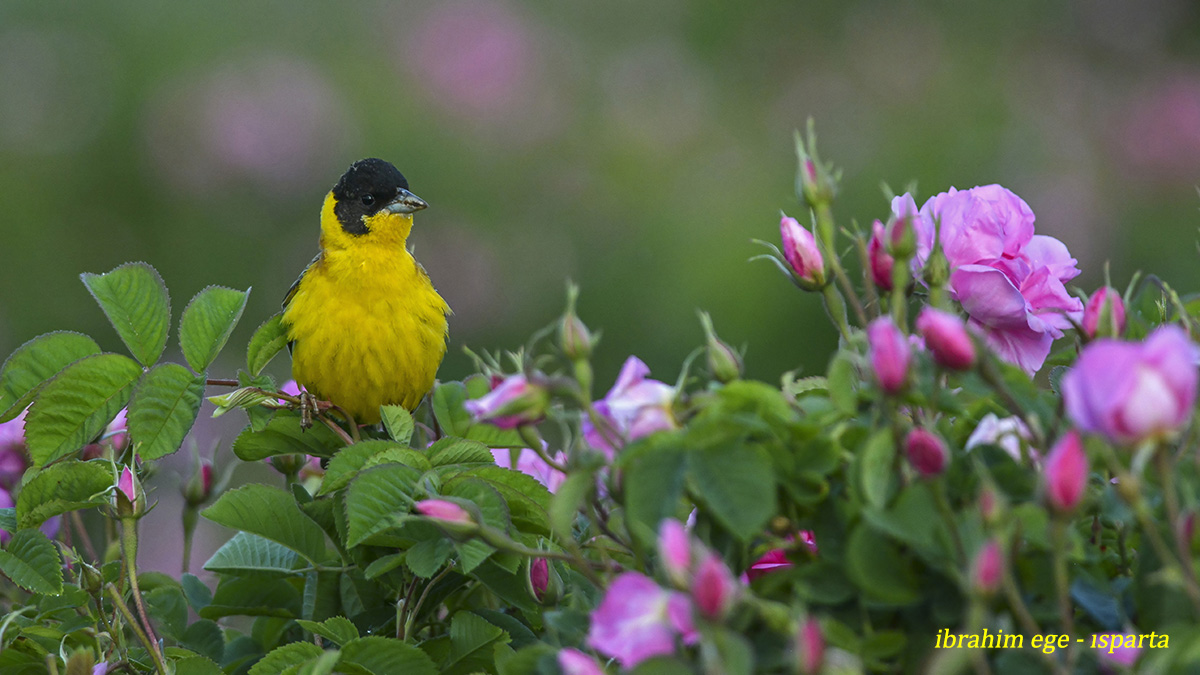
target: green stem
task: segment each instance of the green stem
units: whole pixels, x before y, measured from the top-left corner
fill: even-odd
[[[1053,526],[1053,542],[1054,574],[1060,619],[1064,633],[1070,636],[1071,640],[1067,650],[1067,659],[1063,673],[1072,673],[1078,652],[1075,647],[1074,638],[1075,629],[1074,622],[1074,611],[1070,599],[1069,581],[1066,546],[1067,536],[1067,523],[1062,517],[1056,517]]]
[[[833,284],[827,284],[822,288],[822,292],[827,313],[838,329],[843,339],[850,340],[850,331],[846,315],[846,307],[844,299]]]
[[[482,541],[500,550],[531,558],[539,557],[567,562],[573,566],[590,581],[599,587],[603,585],[603,581],[592,568],[592,562],[586,559],[578,552],[570,553],[533,549],[514,541],[501,532],[490,527],[481,526],[478,533]]]
[[[939,476],[935,481],[933,492],[937,509],[948,526],[958,559],[959,567],[965,566],[968,562],[964,546],[954,519],[954,515],[947,500],[944,481]]]
[[[430,580],[423,590],[416,603],[412,606],[411,610],[407,612],[404,629],[404,635],[406,639],[412,635],[412,628],[419,610],[423,604],[432,588],[448,574],[452,570],[452,566],[448,565],[436,576]]]
[[[115,585],[111,583],[106,585],[106,590],[116,610],[120,613],[151,656],[155,663],[156,671],[161,675],[167,675],[166,667],[162,657],[157,651],[156,646],[142,629],[121,596]]]
[[[138,548],[137,529],[137,519],[133,517],[126,517],[121,519],[121,529],[122,533],[121,542],[123,555],[126,561],[126,567],[132,596],[139,615],[144,625],[146,634],[154,647],[150,650],[158,663],[162,663],[162,656],[157,647],[158,641],[146,612],[139,588],[136,561]]]
[[[196,509],[189,505],[185,505],[182,514],[183,538],[183,548],[181,568],[183,573],[188,573],[189,571],[194,532],[198,521],[198,513]]]
[[[1182,538],[1179,503],[1175,485],[1175,471],[1171,464],[1171,459],[1165,447],[1159,447],[1156,451],[1155,461],[1162,480],[1169,525],[1175,545],[1176,551],[1183,567],[1185,584],[1189,587],[1189,596],[1198,595],[1193,589],[1197,586],[1197,579],[1191,558],[1190,543]]]

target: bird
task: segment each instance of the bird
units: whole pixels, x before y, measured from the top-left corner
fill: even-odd
[[[283,321],[292,356],[292,378],[316,399],[330,402],[350,414],[358,424],[378,424],[382,405],[399,405],[412,412],[431,389],[447,348],[450,309],[407,244],[415,214],[429,205],[410,191],[408,181],[394,165],[382,159],[370,158],[354,162],[326,195],[321,212],[319,251],[287,292],[283,302]]]

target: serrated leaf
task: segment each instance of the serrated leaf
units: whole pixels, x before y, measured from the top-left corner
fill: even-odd
[[[293,619],[298,616],[301,608],[300,592],[286,580],[257,577],[225,577],[220,581],[213,598],[213,602],[198,612],[201,617],[215,621],[226,616],[263,616]]]
[[[497,466],[482,466],[467,471],[457,476],[452,480],[468,476],[482,479],[500,493],[509,509],[513,525],[523,532],[547,536],[551,534],[548,511],[550,507],[552,496],[549,490],[540,481],[526,473]]]
[[[391,405],[381,406],[381,419],[390,437],[395,441],[404,445],[409,445],[414,429],[414,422],[410,412],[401,406]]]
[[[736,440],[724,442],[714,442],[689,452],[687,475],[698,498],[706,505],[708,511],[735,536],[744,541],[759,535],[776,509],[774,472],[769,455],[760,446]]]
[[[11,533],[18,529],[17,524],[16,511],[15,507],[9,507],[5,508],[0,508],[0,530]]]
[[[439,532],[437,536],[420,540],[406,552],[404,562],[413,573],[419,577],[427,579],[431,578],[445,563],[454,549],[452,542],[443,536]]]
[[[328,494],[344,487],[361,471],[381,464],[392,463],[404,464],[424,472],[432,467],[425,455],[413,449],[401,446],[394,442],[381,440],[367,440],[343,448],[329,462],[320,488],[317,493],[318,496]]]
[[[347,545],[351,547],[357,546],[370,536],[398,522],[401,517],[408,515],[414,502],[414,495],[421,473],[410,467],[399,464],[385,464],[363,471],[350,484],[346,499],[346,509],[348,525]]]
[[[314,644],[305,642],[294,642],[274,649],[265,656],[250,669],[248,675],[279,675],[288,667],[304,663],[321,655],[323,650]]]
[[[0,571],[14,583],[27,591],[48,595],[59,595],[63,590],[63,580],[62,563],[56,546],[37,528],[26,528],[16,532],[0,554]]]
[[[345,447],[343,441],[324,425],[317,422],[311,429],[304,430],[300,426],[299,416],[279,413],[273,416],[262,431],[256,432],[249,426],[240,433],[233,443],[233,452],[241,459],[248,462],[259,461],[268,457],[285,454],[303,454],[329,457],[340,448]]]
[[[279,543],[245,532],[239,532],[217,550],[202,567],[207,570],[224,574],[257,573],[284,576],[294,575],[299,557],[297,553]]]
[[[297,624],[306,630],[341,645],[345,644],[359,637],[359,631],[351,621],[341,616],[334,616],[322,622],[318,622],[302,620],[297,620]]]
[[[204,377],[194,375],[181,365],[165,362],[153,368],[143,376],[135,389],[129,405],[127,420],[129,434],[133,442],[138,444],[137,452],[144,461],[161,458],[178,450],[194,423],[202,402],[206,382]]]
[[[122,265],[107,273],[99,275],[87,273],[81,275],[82,281],[99,304],[131,354],[143,365],[150,366],[157,362],[165,347],[168,337],[171,311],[168,292],[158,272],[147,263],[137,262]]]
[[[353,664],[364,668],[375,675],[395,674],[414,675],[438,675],[438,669],[428,655],[417,647],[397,640],[376,636],[368,636],[353,640],[343,646],[340,664]]]
[[[871,506],[881,510],[886,505],[890,497],[894,468],[895,447],[891,429],[882,429],[871,436],[867,441],[862,451],[859,462],[864,500]]]
[[[100,434],[108,424],[128,402],[135,383],[142,373],[141,367],[129,358],[115,354],[100,354],[76,361],[62,371],[43,387],[26,418],[25,429],[28,450],[35,466],[43,466],[81,448]]]
[[[100,461],[90,461],[68,460],[37,471],[19,492],[16,502],[16,516],[19,526],[26,528],[37,527],[48,518],[75,510],[109,503],[108,495],[114,484],[114,475],[110,464]]]
[[[471,463],[494,464],[494,458],[489,447],[477,441],[452,437],[447,437],[438,440],[427,449],[426,453],[431,464],[436,467],[457,464],[467,464]]]
[[[326,558],[325,536],[320,526],[301,511],[292,496],[280,490],[263,485],[251,484],[225,493],[216,503],[202,512],[205,517],[221,525],[251,533],[276,542],[298,553],[314,565],[320,565]]]
[[[687,457],[680,433],[652,435],[636,441],[622,452],[619,461],[622,471],[622,483],[625,488],[627,520],[631,528],[638,524],[646,544],[656,539],[660,521],[675,513],[683,491]],[[565,514],[555,513],[557,531],[561,536],[568,535],[575,516],[572,510],[569,522],[561,520]],[[560,487],[556,497],[556,502],[560,499],[564,488]],[[565,524],[569,529],[562,529]]]
[[[832,360],[828,370],[826,383],[828,387],[831,400],[839,411],[847,415],[853,415],[857,410],[857,395],[854,389],[856,376],[856,371],[853,363],[844,353],[840,352]]]
[[[247,369],[251,376],[257,376],[288,343],[287,329],[282,320],[282,312],[269,318],[257,328],[250,340],[247,351]]]
[[[180,323],[180,346],[189,365],[197,373],[204,372],[223,348],[243,312],[250,290],[241,291],[219,286],[209,286],[197,294],[189,303],[182,315]]]
[[[145,603],[149,616],[155,619],[155,623],[171,637],[178,640],[182,635],[187,626],[188,606],[185,598],[180,588],[170,587],[158,587],[145,593]]]
[[[508,642],[508,636],[504,631],[480,617],[470,612],[460,611],[452,617],[448,643],[445,646],[446,654],[436,656],[441,675],[465,675],[489,670],[492,665],[493,644]]]
[[[0,396],[4,397],[0,408],[0,424],[13,419],[30,404],[45,383],[64,368],[77,360],[102,353],[100,347],[88,336],[78,333],[62,331],[44,334],[23,344],[8,357],[0,369]]]
[[[224,675],[224,671],[212,660],[203,656],[192,656],[173,661],[174,671],[174,675]]]
[[[212,592],[199,578],[194,575],[185,572],[180,579],[181,588],[193,610],[198,611],[212,602]],[[294,558],[296,554],[291,554]]]

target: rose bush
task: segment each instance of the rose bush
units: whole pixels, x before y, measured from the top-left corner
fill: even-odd
[[[806,217],[781,219],[779,244],[766,256],[801,289],[797,302],[822,302],[842,339],[823,373],[784,373],[777,383],[743,379],[743,354],[720,339],[710,317],[701,314],[702,339],[679,371],[657,374],[631,356],[605,395],[597,396],[590,360],[599,343],[575,310],[575,288],[562,317],[513,354],[476,354],[479,373],[459,382],[439,382],[416,413],[385,405],[380,425],[360,427],[324,406],[302,412],[295,384],[278,386],[268,367],[287,342],[278,316],[267,318],[251,337],[237,378],[210,374],[244,308],[247,293],[213,286],[193,298],[176,326],[185,363],[162,360],[172,324],[168,292],[149,265],[133,264],[82,279],[110,318],[129,354],[103,353],[93,338],[66,331],[39,336],[17,349],[0,368],[0,570],[0,675],[44,672],[281,675],[285,673],[463,674],[1000,672],[1004,673],[1189,672],[1200,667],[1199,483],[1193,433],[1198,372],[1194,333],[1200,302],[1149,276],[1086,295],[1067,285],[1080,270],[1063,243],[1035,232],[1033,210],[1012,192],[995,185],[939,193],[918,209],[911,193],[894,199],[887,220],[864,232],[835,222],[836,172],[817,158],[811,139],[798,141],[797,193]],[[282,475],[276,483],[225,488],[232,467],[197,459],[182,489],[185,574],[171,576],[139,569],[140,520],[165,485],[158,461],[182,448],[201,413],[246,415],[231,452],[242,462],[270,462]],[[196,569],[189,567],[191,535],[200,516],[229,529],[230,539]],[[959,637],[1003,632],[1020,645],[940,647],[940,632]],[[1050,649],[1033,639],[1068,635]]]

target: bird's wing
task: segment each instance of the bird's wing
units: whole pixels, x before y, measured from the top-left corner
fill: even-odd
[[[285,295],[281,305],[285,311],[296,294],[306,274],[316,265],[322,260],[322,252],[318,252],[290,287]],[[289,355],[293,351],[295,343],[294,339],[288,343]]]
[[[310,262],[304,269],[288,290],[281,304],[282,308],[286,309],[297,292],[306,274],[316,265],[321,261],[323,253],[318,252]]]

